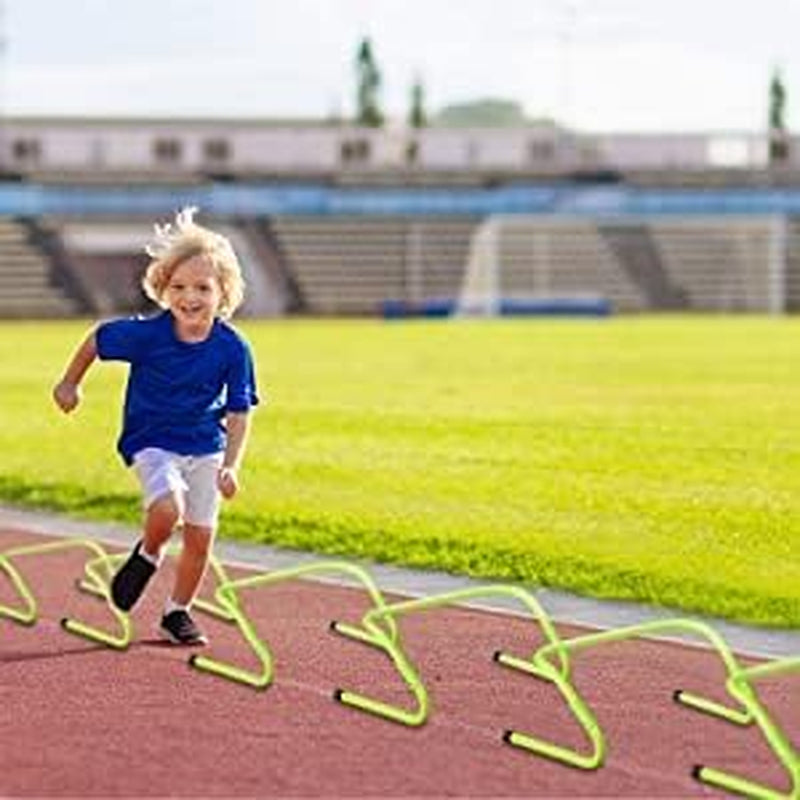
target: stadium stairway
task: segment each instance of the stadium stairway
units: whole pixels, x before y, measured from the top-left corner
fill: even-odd
[[[70,316],[81,312],[81,302],[70,295],[69,288],[60,284],[49,253],[26,221],[10,217],[0,217],[0,318],[44,318]]]
[[[266,288],[263,293],[269,297],[268,310],[271,314],[278,313],[291,313],[303,310],[303,299],[297,283],[287,265],[287,260],[277,237],[272,230],[268,218],[257,218],[243,217],[236,222],[239,228],[248,241],[253,252],[253,262],[257,264]],[[263,298],[260,310],[264,310]]]
[[[669,310],[686,308],[687,304],[685,292],[673,282],[667,272],[647,226],[643,224],[626,225],[600,224],[597,229],[610,248],[616,255],[619,263],[632,282],[639,286],[642,293],[646,298],[648,308],[655,310]]]

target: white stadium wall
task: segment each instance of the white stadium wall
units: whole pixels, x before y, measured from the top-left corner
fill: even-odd
[[[486,128],[464,129],[430,128],[415,130],[394,126],[377,130],[338,125],[262,122],[250,120],[170,120],[31,118],[6,118],[0,125],[0,161],[7,172],[144,171],[168,170],[173,173],[226,172],[233,174],[327,172],[351,168],[361,171],[412,168],[434,171],[500,170],[554,173],[585,169],[668,169],[761,168],[765,166],[767,135],[723,133],[669,134],[576,134],[545,125],[516,128]],[[796,147],[791,146],[790,157],[800,163]]]

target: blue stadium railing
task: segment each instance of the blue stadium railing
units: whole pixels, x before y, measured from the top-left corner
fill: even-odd
[[[289,214],[320,215],[346,214],[393,215],[424,215],[553,214],[597,216],[646,215],[746,214],[751,215],[800,214],[800,189],[787,188],[667,189],[580,184],[519,185],[480,189],[436,188],[411,188],[359,189],[300,184],[215,183],[182,187],[111,186],[95,187],[25,183],[0,183],[0,215],[20,216],[105,214],[148,215],[170,214],[178,207],[195,204],[206,213],[227,216]]]

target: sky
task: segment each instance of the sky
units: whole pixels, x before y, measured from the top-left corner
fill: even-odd
[[[586,132],[763,132],[767,123],[769,77],[779,69],[787,89],[786,122],[800,125],[800,0],[0,0],[0,114],[253,118],[350,116],[355,106],[355,53],[362,37],[369,37],[382,78],[381,107],[399,125],[407,115],[413,81],[421,80],[429,113],[451,104],[492,97],[518,102],[530,118],[545,117]]]

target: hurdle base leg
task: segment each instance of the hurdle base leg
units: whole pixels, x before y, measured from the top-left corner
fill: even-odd
[[[380,649],[385,650],[385,644],[368,631],[360,627],[334,620],[329,624],[329,630],[345,637]]]
[[[271,683],[271,670],[267,667],[263,672],[257,673],[215,660],[209,657],[196,654],[189,658],[188,663],[192,668],[219,676],[234,682],[240,683],[259,690],[266,690]]]
[[[782,793],[732,774],[706,766],[698,765],[692,770],[692,776],[701,783],[726,790],[731,793],[760,800],[791,800],[798,796],[796,792]]]
[[[119,636],[115,636],[99,629],[71,618],[62,618],[60,622],[62,628],[72,634],[100,643],[117,650],[126,650],[129,646],[132,638],[130,621],[125,617],[120,616],[118,619],[122,627],[122,632]]]
[[[553,679],[551,674],[543,670],[530,660],[518,657],[499,650],[493,654],[493,660],[497,663],[508,668],[523,672],[541,680],[552,682]],[[569,676],[561,676],[566,678]]]
[[[343,705],[352,707],[371,714],[408,727],[421,727],[427,720],[427,707],[425,702],[421,702],[417,711],[412,711],[350,691],[341,689],[336,689],[333,694],[333,699]]]
[[[556,762],[586,771],[594,771],[602,766],[603,758],[602,748],[595,748],[594,752],[588,755],[584,755],[565,747],[549,742],[519,731],[508,730],[503,733],[503,741],[510,745],[530,752]]]
[[[28,627],[34,627],[38,618],[37,612],[22,612],[7,606],[0,606],[0,619],[5,618],[9,619],[18,624]]]
[[[743,727],[752,724],[754,720],[753,715],[747,710],[742,711],[734,709],[712,700],[681,690],[676,690],[673,695],[674,701],[705,714],[725,720],[729,722]]]

